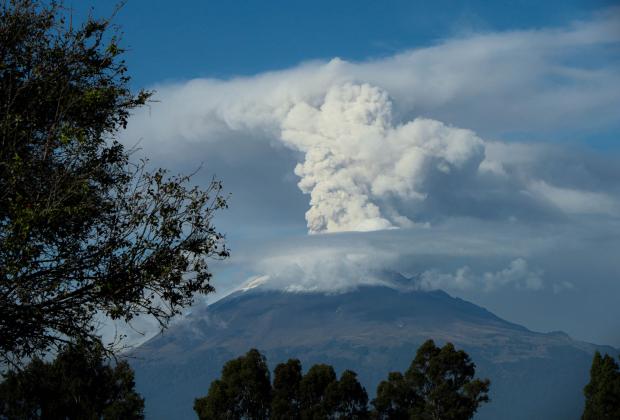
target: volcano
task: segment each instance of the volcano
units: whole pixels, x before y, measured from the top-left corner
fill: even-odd
[[[300,358],[305,369],[316,363],[332,364],[338,373],[345,369],[355,370],[372,399],[377,385],[392,370],[404,371],[410,363],[419,345],[431,337],[439,344],[451,342],[459,349],[465,349],[477,366],[477,376],[491,379],[491,401],[479,410],[475,419],[578,419],[583,409],[583,388],[589,379],[589,367],[595,350],[616,354],[615,349],[574,340],[562,332],[539,333],[502,319],[481,307],[441,291],[406,290],[383,286],[365,286],[340,293],[305,292],[297,293],[270,290],[259,287],[234,293],[189,315],[164,333],[148,341],[133,352],[132,364],[136,372],[137,388],[145,398],[147,418],[175,419],[196,418],[192,408],[194,398],[205,395],[212,380],[218,377],[225,362],[255,348],[265,354],[271,367],[290,358]]]

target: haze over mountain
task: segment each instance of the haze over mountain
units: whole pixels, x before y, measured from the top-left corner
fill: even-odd
[[[368,285],[342,292],[287,292],[269,289],[262,285],[238,291],[207,307],[195,311],[164,334],[147,342],[134,352],[137,386],[146,399],[148,418],[193,418],[193,398],[205,395],[212,380],[218,377],[224,363],[254,347],[265,353],[271,367],[290,358],[299,358],[306,370],[314,363],[331,363],[337,370],[352,369],[358,373],[370,396],[374,395],[377,384],[392,370],[405,370],[422,342],[431,337],[440,344],[449,341],[468,352],[477,365],[477,375],[491,378],[491,403],[481,409],[476,419],[578,419],[583,404],[582,389],[586,382],[593,352],[597,349],[614,353],[614,349],[573,340],[562,332],[538,333],[501,319],[485,309],[441,291],[423,291],[412,288],[405,278],[392,275],[390,285]]]

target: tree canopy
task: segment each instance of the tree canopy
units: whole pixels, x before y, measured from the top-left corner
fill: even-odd
[[[221,378],[212,383],[206,397],[196,399],[194,409],[200,419],[268,419],[270,410],[271,394],[270,374],[264,357],[256,349],[252,349],[245,355],[230,361],[225,364],[222,370]]]
[[[74,340],[96,341],[98,337],[94,321],[100,316],[127,321],[140,314],[155,316],[163,328],[170,318],[192,302],[195,294],[212,292],[208,259],[228,257],[223,237],[212,225],[213,213],[226,206],[220,182],[214,181],[205,188],[191,187],[189,176],[171,176],[164,170],[148,171],[145,162],[131,162],[131,153],[116,140],[119,132],[126,127],[131,111],[147,103],[151,93],[144,91],[132,92],[129,87],[129,77],[118,35],[109,20],[89,17],[80,25],[67,18],[69,12],[56,2],[29,0],[10,0],[0,4],[0,338],[0,357],[6,362],[16,362]]]
[[[0,385],[0,418],[21,419],[49,418],[90,419],[94,418],[113,419],[143,419],[144,401],[134,389],[134,378],[133,371],[126,362],[122,361],[112,365],[106,364],[103,350],[100,346],[82,345],[70,345],[61,352],[53,362],[48,363],[40,359],[35,359],[19,372],[11,371],[7,373],[5,379]]]
[[[328,387],[337,381],[337,376],[332,366],[325,364],[316,364],[309,369],[302,379],[300,385],[300,413],[302,419],[327,418],[331,408],[329,403],[328,392]]]
[[[340,379],[329,384],[326,391],[326,401],[327,411],[329,414],[329,418],[338,418],[358,420],[367,419],[369,415],[368,408],[368,396],[365,388],[361,385],[357,379],[357,374],[350,370],[345,370],[341,375]]]
[[[213,382],[206,397],[196,399],[194,407],[200,419],[293,419],[304,420],[345,419],[427,420],[462,420],[471,419],[481,404],[489,401],[488,394],[490,383],[488,379],[475,379],[475,365],[464,351],[455,349],[450,342],[439,348],[431,339],[422,345],[405,373],[391,372],[377,387],[376,398],[371,402],[375,410],[369,411],[367,392],[358,380],[356,373],[350,370],[343,371],[339,380],[333,367],[326,364],[315,364],[303,375],[301,363],[295,358],[275,366],[273,384],[269,383],[269,371],[264,357],[255,349],[250,350],[246,355],[228,362],[223,368],[221,378]]]
[[[590,381],[584,389],[584,394],[586,398],[584,411],[582,417],[583,420],[603,420],[620,419],[620,374],[619,367],[615,360],[610,356],[606,354],[603,356],[597,351],[594,356],[590,373]]]
[[[291,359],[275,367],[273,385],[269,380],[269,371],[264,357],[256,349],[252,349],[244,356],[227,362],[223,368],[221,378],[212,383],[206,396],[195,400],[194,409],[200,419],[262,419],[313,420],[343,418],[352,419],[368,419],[367,402],[368,398],[365,390],[357,380],[356,374],[351,371],[344,371],[339,381],[332,366],[321,364],[313,365],[304,376],[301,364],[298,359]]]
[[[378,419],[431,419],[454,420],[471,419],[481,404],[489,401],[488,392],[490,384],[489,380],[474,379],[475,365],[464,351],[455,349],[450,342],[439,349],[432,340],[428,340],[419,348],[415,357],[405,374],[396,372],[390,373],[387,380],[380,383],[377,390],[377,395],[373,402]]]
[[[295,359],[289,359],[286,363],[282,363],[277,365],[274,371],[274,375],[272,391],[271,412],[271,418],[275,420],[285,420],[297,418],[301,405],[300,386],[303,375],[302,372],[302,366],[299,360]]]

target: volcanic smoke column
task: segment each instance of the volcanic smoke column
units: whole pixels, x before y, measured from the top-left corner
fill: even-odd
[[[421,118],[395,126],[392,121],[392,104],[386,92],[369,84],[346,84],[329,88],[322,104],[316,107],[304,102],[295,104],[283,120],[281,137],[286,145],[304,153],[304,161],[295,166],[295,174],[300,177],[299,188],[310,196],[310,208],[306,214],[309,233],[352,231],[369,231],[410,226],[414,223],[386,203],[387,199],[415,202],[424,200],[433,191],[428,191],[426,181],[433,172],[440,172],[447,176],[461,176],[463,171],[476,171],[484,158],[484,142],[471,131],[447,126],[438,121]]]

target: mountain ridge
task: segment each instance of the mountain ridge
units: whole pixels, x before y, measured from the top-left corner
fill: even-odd
[[[482,307],[439,291],[400,290],[384,286],[365,286],[339,293],[278,291],[258,287],[234,293],[200,310],[195,311],[165,334],[148,341],[134,352],[137,385],[145,396],[149,418],[191,418],[193,398],[206,394],[210,382],[217,377],[223,364],[253,347],[266,354],[271,367],[290,358],[299,358],[307,370],[313,363],[330,363],[339,371],[350,369],[356,371],[372,397],[378,382],[386,377],[389,371],[406,369],[420,344],[430,337],[441,344],[449,341],[466,350],[479,367],[478,375],[491,377],[491,403],[481,409],[478,419],[561,418],[579,418],[582,403],[581,390],[587,381],[591,354],[598,349],[614,349],[574,340],[564,333],[539,333],[502,319]],[[171,399],[162,399],[163,388],[172,389]],[[510,404],[516,404],[522,412],[511,413]],[[180,412],[166,405],[161,401],[170,401]]]

